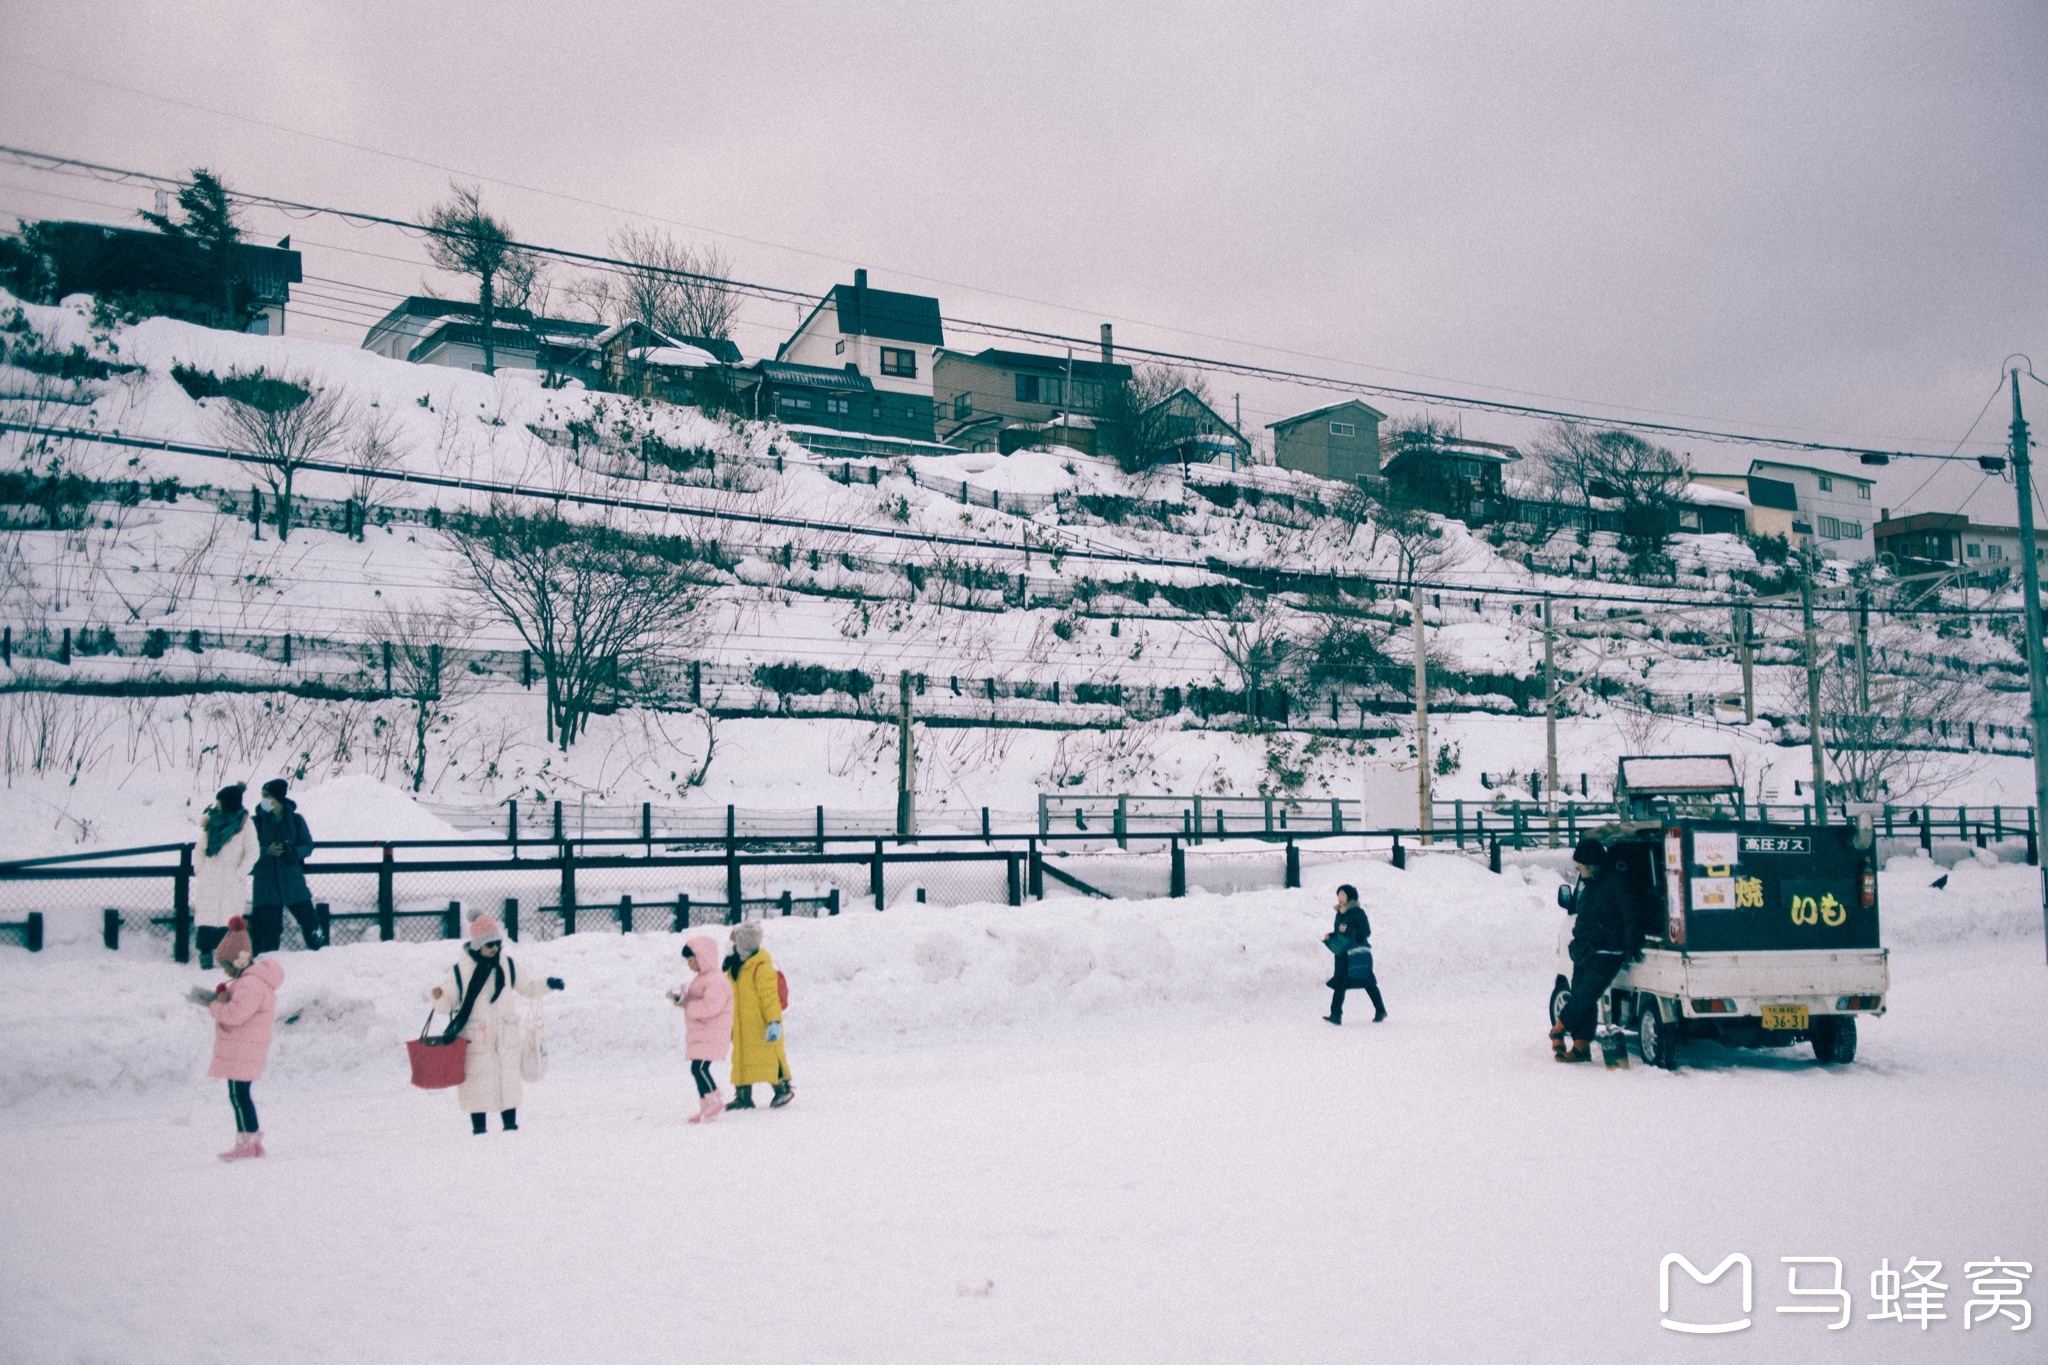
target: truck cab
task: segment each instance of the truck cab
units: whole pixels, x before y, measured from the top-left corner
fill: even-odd
[[[1595,833],[1612,849],[1640,851],[1618,861],[1619,874],[1637,878],[1637,902],[1649,908],[1641,954],[1618,973],[1599,1011],[1603,1024],[1635,1036],[1644,1061],[1670,1069],[1685,1041],[1708,1038],[1739,1047],[1778,1047],[1808,1041],[1823,1063],[1849,1063],[1856,1054],[1858,1017],[1884,1014],[1889,983],[1887,950],[1881,947],[1874,832],[1867,821],[1842,825],[1768,823],[1747,819],[1732,763],[1725,755],[1623,758],[1615,789],[1622,819]],[[1557,1019],[1569,992],[1571,915],[1567,912],[1560,934],[1550,1018]],[[1576,886],[1559,889],[1560,905],[1569,912],[1576,905]]]

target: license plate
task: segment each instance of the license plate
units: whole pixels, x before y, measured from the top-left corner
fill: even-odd
[[[1806,1005],[1764,1005],[1762,1009],[1762,1027],[1768,1030],[1803,1030],[1809,1028],[1809,1011]]]

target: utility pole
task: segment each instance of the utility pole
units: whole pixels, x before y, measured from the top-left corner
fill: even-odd
[[[1542,604],[1542,618],[1544,638],[1544,676],[1547,755],[1546,778],[1546,797],[1548,810],[1549,846],[1555,848],[1558,844],[1558,826],[1556,795],[1559,786],[1557,756],[1557,693],[1554,654],[1553,600],[1546,594]]]
[[[1422,585],[1417,580],[1411,586],[1411,605],[1414,647],[1416,737],[1418,759],[1419,843],[1428,844],[1432,821],[1433,794],[1428,722],[1428,681]]]
[[[1753,610],[1747,607],[1737,607],[1734,612],[1743,687],[1745,723],[1753,725],[1756,719],[1755,700]]]
[[[1858,691],[1859,713],[1867,722],[1870,712],[1869,652],[1870,592],[1867,584],[1859,588],[1858,599],[1856,658],[1858,674]]]
[[[1826,775],[1822,728],[1820,667],[1813,598],[1813,576],[1816,555],[1809,546],[1802,553],[1801,595],[1804,625],[1804,651],[1808,682],[1809,727],[1813,780],[1813,824],[1826,824]]]
[[[2031,700],[2032,742],[2035,770],[2037,829],[2048,816],[2048,747],[2044,747],[2044,735],[2048,735],[2048,673],[2044,668],[2039,574],[2033,506],[2028,428],[2023,418],[2017,368],[2010,371],[2012,402],[2011,445],[2020,525],[2025,628]],[[2048,857],[2042,860],[2044,926],[2048,926]]]
[[[913,840],[915,835],[914,785],[914,747],[912,725],[912,677],[906,670],[900,673],[899,740],[899,780],[897,826],[899,842]]]

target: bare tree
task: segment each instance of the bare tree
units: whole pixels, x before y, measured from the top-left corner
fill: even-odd
[[[412,704],[414,715],[414,754],[410,767],[412,790],[418,793],[423,785],[427,767],[427,736],[431,723],[451,705],[479,690],[475,676],[447,659],[448,650],[461,647],[473,633],[473,622],[461,613],[445,609],[395,605],[387,609],[382,628],[391,653],[392,691]]]
[[[1297,641],[1278,607],[1269,599],[1247,599],[1226,615],[1201,617],[1189,622],[1190,631],[1219,651],[1235,673],[1247,696],[1247,721],[1256,729],[1262,722],[1260,698],[1295,656]]]
[[[255,460],[259,476],[274,494],[276,524],[280,542],[289,538],[295,475],[305,465],[337,451],[355,421],[354,405],[342,390],[318,386],[310,376],[269,377],[259,370],[253,375],[235,375],[223,386],[226,392],[216,419],[223,443]]]
[[[637,320],[656,331],[675,338],[729,339],[739,303],[728,282],[732,267],[729,258],[716,246],[695,247],[657,229],[624,227],[609,238],[613,254],[633,264],[621,270],[606,292],[607,310],[620,319]]]
[[[1660,553],[1675,524],[1675,509],[1685,482],[1685,463],[1673,452],[1625,431],[1595,429],[1564,420],[1548,427],[1530,447],[1545,481],[1558,501],[1576,502],[1590,512],[1595,498],[1615,499],[1621,506],[1621,537],[1632,552],[1643,555]]]
[[[348,486],[349,496],[364,518],[375,508],[393,504],[405,486],[390,476],[404,464],[404,453],[398,425],[384,410],[376,409],[359,427],[347,453],[348,462],[352,468]]]
[[[1199,374],[1164,365],[1143,365],[1136,367],[1128,380],[1112,386],[1104,395],[1100,429],[1111,452],[1126,472],[1140,472],[1158,463],[1170,449],[1179,434],[1172,413],[1164,406],[1167,400],[1184,388],[1205,403],[1210,401],[1205,379]]]
[[[1822,737],[1833,781],[1850,800],[1907,803],[1927,797],[1922,790],[1946,761],[1931,739],[1936,724],[1962,725],[1978,716],[1978,701],[1969,675],[1936,671],[1921,675],[1872,677],[1867,702],[1854,667],[1824,666],[1821,676]],[[1804,715],[1808,704],[1804,671],[1788,672],[1784,694],[1788,709]]]
[[[479,187],[451,184],[451,199],[431,209],[423,225],[430,234],[427,245],[430,259],[439,269],[476,278],[486,373],[495,373],[494,323],[501,280],[522,296],[531,288],[539,270],[531,254],[514,244],[511,227],[483,210]]]
[[[548,737],[566,751],[582,731],[599,698],[608,691],[617,696],[625,673],[652,660],[663,643],[677,643],[692,629],[703,594],[684,560],[663,557],[657,544],[631,536],[610,523],[573,523],[552,514],[526,518],[496,505],[488,516],[457,521],[450,532],[469,569],[470,584],[481,600],[515,627],[542,668],[546,688]]]

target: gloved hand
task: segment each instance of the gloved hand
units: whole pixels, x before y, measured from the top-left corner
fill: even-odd
[[[782,1037],[782,1021],[776,1021],[769,1024],[766,1031],[766,1042],[773,1043],[779,1041]]]
[[[557,991],[561,991],[565,990],[565,984],[563,979],[558,977],[547,977],[545,983],[551,990]]]
[[[229,994],[229,987],[227,983],[223,982],[215,985],[213,993],[216,998],[223,999],[227,998]]]

